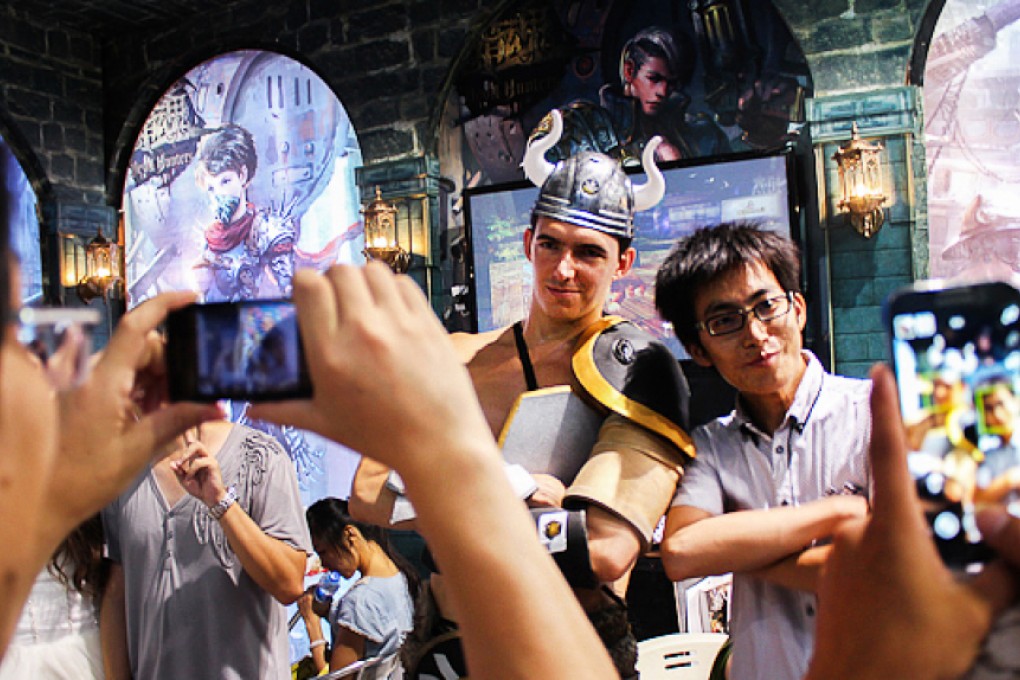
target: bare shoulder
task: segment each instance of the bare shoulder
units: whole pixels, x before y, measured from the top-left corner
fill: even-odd
[[[507,327],[481,333],[455,333],[450,336],[457,353],[463,363],[468,364],[484,349],[498,344],[504,335],[510,336]]]

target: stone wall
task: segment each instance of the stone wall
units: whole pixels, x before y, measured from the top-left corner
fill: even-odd
[[[864,376],[873,362],[888,359],[882,319],[882,303],[890,292],[926,273],[927,249],[924,154],[919,106],[916,101],[899,113],[910,119],[890,132],[880,120],[867,129],[864,100],[880,100],[882,91],[901,87],[907,80],[916,36],[925,14],[928,0],[818,0],[806,4],[792,0],[774,0],[807,56],[815,86],[814,110],[821,113],[810,124],[816,143],[816,160],[820,164],[819,181],[821,213],[818,228],[828,230],[826,255],[829,280],[833,369],[847,375]],[[864,138],[870,136],[885,143],[888,172],[894,199],[886,211],[887,223],[875,237],[866,240],[844,224],[843,216],[836,214],[834,198],[838,190],[832,154],[840,143],[848,138],[852,117],[860,116]],[[846,108],[828,103],[854,104],[859,105],[844,119]]]
[[[482,0],[396,0],[389,2],[360,3],[331,0],[296,0],[278,3],[242,2],[229,9],[188,19],[166,31],[154,31],[107,43],[104,50],[106,116],[105,138],[109,172],[108,193],[110,200],[119,200],[125,158],[150,107],[172,81],[206,58],[232,49],[253,48],[273,49],[293,56],[312,66],[335,91],[352,118],[366,164],[409,157],[419,157],[434,150],[437,109],[451,62],[459,55],[472,25],[484,23],[491,11]]]
[[[101,54],[99,42],[91,35],[67,26],[47,25],[9,7],[0,7],[0,133],[11,147],[39,197],[45,292],[48,303],[83,304],[71,290],[60,287],[57,232],[77,234],[86,240],[94,237],[101,226],[109,237],[113,232],[117,214],[107,203],[104,193],[103,105]],[[104,321],[96,331],[96,342],[105,344],[108,324]],[[106,316],[110,308],[97,301],[92,304]]]
[[[92,36],[70,28],[40,25],[24,14],[5,7],[0,9],[0,97],[8,120],[0,131],[13,147],[37,191],[60,201],[79,202],[86,205],[103,205],[103,144],[102,133],[103,101],[100,47]]]
[[[296,0],[274,3],[240,0],[229,7],[182,18],[171,25],[102,37],[64,26],[47,25],[11,7],[0,8],[0,132],[10,141],[43,199],[48,229],[87,233],[98,224],[113,224],[112,206],[119,204],[127,155],[150,107],[173,80],[201,61],[223,51],[245,48],[275,49],[307,62],[334,88],[353,120],[367,165],[435,156],[439,110],[451,70],[465,46],[507,1],[467,0]],[[906,81],[912,48],[929,0],[774,0],[806,55],[813,75],[817,100],[899,86]],[[854,339],[845,337],[848,327],[872,330],[876,323],[874,299],[860,312],[861,295],[872,289],[858,265],[877,268],[892,281],[906,280],[924,273],[924,218],[923,151],[917,139],[905,138],[902,154],[914,160],[896,167],[912,168],[913,177],[899,176],[896,181],[916,193],[897,228],[867,242],[850,233],[832,232],[827,255],[833,263],[851,262],[856,266],[832,268],[836,368],[856,372],[881,355],[880,349],[850,352]]]

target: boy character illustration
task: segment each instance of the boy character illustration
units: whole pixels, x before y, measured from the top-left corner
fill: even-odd
[[[655,152],[659,162],[729,153],[731,148],[724,132],[707,113],[690,111],[691,98],[685,91],[693,76],[696,56],[692,45],[684,38],[662,28],[652,26],[639,31],[623,45],[619,63],[619,84],[607,83],[600,88],[598,104],[583,100],[572,101],[563,111],[566,129],[564,138],[549,156],[559,161],[579,151],[590,150],[601,152],[623,161],[625,165],[636,166],[648,141],[656,135],[664,139]],[[541,123],[536,132],[543,132]]]
[[[296,238],[296,224],[290,218],[257,209],[248,199],[248,189],[257,168],[257,156],[252,135],[240,126],[228,124],[203,137],[199,144],[196,155],[196,182],[208,200],[213,220],[204,233],[206,244],[200,261],[194,265],[200,289],[206,302],[259,298],[288,297],[291,293],[294,268],[294,245]]]

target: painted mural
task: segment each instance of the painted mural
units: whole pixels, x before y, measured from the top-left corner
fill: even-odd
[[[1016,160],[1020,139],[1020,0],[947,0],[934,31],[927,59],[924,84],[925,136],[928,175],[929,263],[931,277],[965,280],[1000,279],[1020,285],[1020,206],[1015,199],[1020,167]]]
[[[207,302],[290,297],[294,271],[304,266],[322,270],[337,262],[361,263],[364,242],[354,170],[362,164],[359,144],[346,111],[329,86],[306,66],[284,55],[261,51],[237,51],[203,62],[182,77],[158,100],[142,127],[131,156],[123,195],[126,283],[129,307],[165,290],[194,290]],[[306,501],[328,494],[346,496],[358,457],[310,433],[263,423],[249,423],[278,437],[294,460]],[[232,421],[247,422],[247,404],[229,404]]]
[[[5,191],[7,211],[6,220],[10,228],[11,247],[20,260],[21,280],[21,302],[26,305],[41,304],[43,297],[42,262],[37,198],[28,178],[10,148],[0,136],[0,177],[3,181],[0,191]]]
[[[772,149],[783,145],[796,135],[803,119],[803,101],[813,91],[807,64],[784,22],[771,4],[729,0],[649,0],[639,3],[599,0],[557,0],[518,3],[493,22],[466,55],[446,108],[440,151],[445,174],[455,180],[459,189],[522,179],[520,164],[528,135],[551,108],[559,107],[567,113],[566,138],[558,153],[565,155],[579,148],[594,148],[636,165],[647,139],[660,134],[666,141],[657,154],[660,161],[718,155],[739,151]]]

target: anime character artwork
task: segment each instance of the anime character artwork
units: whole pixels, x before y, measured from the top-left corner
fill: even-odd
[[[0,166],[2,166],[0,190],[6,194],[6,218],[10,227],[11,246],[18,257],[21,283],[20,299],[25,305],[39,304],[43,297],[42,270],[42,256],[40,242],[40,228],[37,207],[37,198],[29,180],[7,143],[0,135]]]
[[[1020,178],[1020,166],[1016,161],[1020,140],[1020,69],[1014,56],[1020,43],[1020,0],[947,0],[933,34],[925,68],[924,90],[926,155],[928,167],[929,275],[961,281],[997,278],[1020,286],[1020,210],[1014,197]]]
[[[463,191],[507,184],[523,179],[520,166],[527,141],[553,107],[565,114],[564,136],[546,156],[552,162],[582,150],[598,150],[635,167],[648,140],[657,134],[665,139],[656,152],[658,162],[707,158],[722,159],[735,152],[775,150],[795,142],[803,122],[803,101],[814,91],[806,59],[773,4],[741,0],[646,0],[637,4],[620,0],[522,0],[509,4],[464,51],[440,125],[440,156],[443,175],[454,182],[453,200],[447,222],[453,232],[446,241],[457,245],[466,231]],[[625,283],[619,299],[647,299],[647,287],[637,280]],[[452,329],[471,329],[471,318],[451,314],[446,324]],[[475,261],[479,250],[488,248],[473,230],[471,244]],[[466,274],[453,282],[468,291],[475,283]],[[514,285],[522,273],[508,268],[506,278]]]
[[[251,50],[227,53],[200,64],[179,79],[158,101],[143,125],[131,157],[123,197],[126,249],[125,266],[128,301],[131,307],[164,290],[194,289],[205,302],[290,297],[294,270],[305,266],[323,270],[337,262],[362,262],[363,235],[354,170],[361,165],[360,147],[346,111],[329,86],[308,67],[284,55]],[[335,446],[301,431],[259,423],[247,423],[276,435],[295,461],[305,500],[346,493],[358,457],[338,447],[328,457],[324,453]],[[247,424],[246,403],[231,403],[230,419]]]
[[[463,188],[520,179],[519,166],[527,136],[552,107],[566,112],[565,138],[555,153],[563,158],[575,150],[594,149],[636,165],[647,140],[658,134],[667,140],[658,152],[659,161],[722,155],[737,151],[775,149],[795,139],[803,120],[803,100],[813,90],[806,60],[771,3],[752,3],[745,0],[650,0],[640,3],[599,0],[523,0],[508,7],[467,50],[446,109],[441,150],[444,172],[456,173],[455,182]]]
[[[294,246],[298,227],[292,217],[272,213],[266,208],[259,208],[248,200],[248,191],[257,170],[258,160],[252,135],[240,126],[228,124],[200,138],[196,156],[196,180],[213,213],[213,220],[204,231],[205,245],[200,260],[193,265],[197,281],[206,301],[228,301],[279,296],[288,297],[291,293],[294,268]]]

